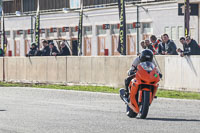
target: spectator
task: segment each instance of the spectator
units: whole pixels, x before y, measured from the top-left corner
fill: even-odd
[[[183,37],[180,38],[180,41],[183,46],[183,50],[180,49],[180,47],[177,51],[181,53],[181,57],[183,57],[185,55],[200,55],[200,49],[196,41],[190,38],[190,36],[187,36],[186,39]]]
[[[4,52],[2,48],[0,48],[0,57],[4,56]]]
[[[161,42],[158,48],[158,54],[163,55],[165,54],[162,54],[166,52],[165,45],[163,37],[163,35],[161,35]]]
[[[47,41],[45,40],[43,40],[42,44],[43,42],[43,50],[41,51],[41,55],[44,56],[50,56],[50,49]]]
[[[146,49],[145,43],[143,39],[140,43],[140,44],[142,48],[142,49]]]
[[[165,48],[166,52],[162,51],[162,54],[165,55],[178,55],[177,51],[176,50],[177,48],[175,43],[171,40],[170,40],[168,35],[167,34],[163,34],[163,40],[165,44]]]
[[[146,49],[150,49],[153,53],[154,51],[153,46],[151,45],[149,40],[147,39],[146,38],[145,43]]]
[[[71,55],[70,52],[69,48],[70,47],[66,46],[65,42],[61,42],[61,48],[60,52],[56,54],[57,53],[53,53],[54,56],[57,56],[55,55],[60,56],[67,56]]]
[[[184,37],[181,37],[180,40],[180,42],[182,45],[186,45],[186,42]]]
[[[32,43],[31,46],[30,50],[28,54],[25,56],[36,56],[37,54],[37,47],[35,43]]]
[[[157,54],[158,54],[158,49],[161,42],[161,41],[158,40],[155,35],[151,35],[150,40],[152,44],[154,51],[153,50],[154,55]]]
[[[55,54],[59,53],[56,46],[55,47],[53,42],[50,42],[49,44],[50,52],[50,56],[52,56],[54,52],[55,53],[57,53]]]

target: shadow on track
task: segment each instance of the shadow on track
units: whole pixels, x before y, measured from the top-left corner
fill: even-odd
[[[5,110],[0,110],[0,112],[7,111]]]
[[[179,122],[183,121],[188,122],[186,121],[191,122],[200,122],[200,120],[194,119],[185,119],[171,118],[148,118],[145,120],[149,120],[162,121],[181,121]]]

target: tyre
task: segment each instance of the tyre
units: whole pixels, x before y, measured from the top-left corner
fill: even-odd
[[[134,118],[139,114],[135,113],[127,104],[127,111],[126,109],[127,115],[127,116],[131,118]],[[136,101],[138,101],[138,95],[136,95]],[[130,97],[129,96],[128,101],[130,101]]]
[[[131,109],[130,108],[127,104],[127,116],[131,118],[135,118],[137,115],[137,113],[136,113]]]
[[[149,108],[149,103],[150,95],[150,91],[143,91],[143,94],[142,103],[140,107],[140,117],[141,119],[145,119],[147,116]]]

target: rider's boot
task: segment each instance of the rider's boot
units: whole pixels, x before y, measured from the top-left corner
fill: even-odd
[[[128,78],[126,79],[125,80],[125,96],[128,100],[129,94],[129,90],[128,85],[129,87],[129,82]]]

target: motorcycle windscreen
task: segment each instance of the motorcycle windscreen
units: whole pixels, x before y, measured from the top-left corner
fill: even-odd
[[[153,71],[155,67],[155,66],[152,62],[146,61],[148,62],[144,62],[140,63],[141,67],[145,70],[149,72]]]

